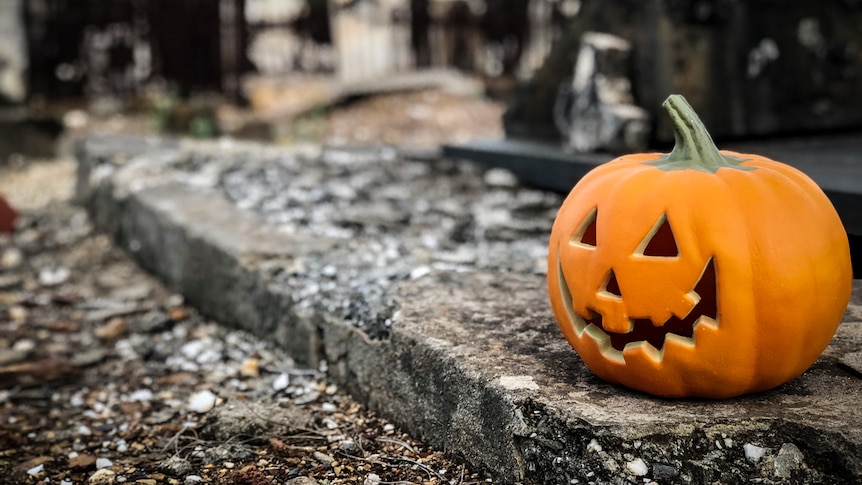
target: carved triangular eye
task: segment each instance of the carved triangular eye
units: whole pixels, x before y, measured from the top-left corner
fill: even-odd
[[[622,295],[614,272],[612,268],[608,274],[599,291],[599,294],[606,297],[616,299],[621,299]]]
[[[595,249],[597,241],[597,232],[596,227],[597,213],[597,209],[593,209],[588,215],[577,231],[571,236],[570,245],[577,246],[589,249]]]
[[[636,254],[654,257],[677,257],[679,252],[673,232],[665,214],[663,214],[637,248]]]

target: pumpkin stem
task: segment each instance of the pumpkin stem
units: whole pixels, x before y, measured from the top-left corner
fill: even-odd
[[[674,126],[675,146],[671,152],[652,162],[647,163],[667,171],[691,169],[709,173],[715,173],[721,168],[731,168],[743,170],[750,170],[754,168],[739,165],[745,160],[720,153],[704,125],[693,109],[683,96],[674,94],[669,96],[662,105],[671,117]]]

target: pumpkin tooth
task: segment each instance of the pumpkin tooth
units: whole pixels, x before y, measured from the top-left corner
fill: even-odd
[[[695,342],[694,338],[685,337],[674,333],[670,333],[665,336],[665,345],[671,342],[684,346],[689,347],[695,347]],[[664,353],[664,350],[668,347],[663,347],[662,354]]]
[[[589,324],[586,328],[585,333],[587,335],[595,341],[602,354],[609,359],[615,360],[621,363],[625,363],[625,360],[622,352],[612,347],[610,336],[599,327],[593,324]]]
[[[570,321],[579,337],[582,336],[587,327],[588,323],[574,311],[573,303],[571,293],[567,284],[560,259],[558,258],[558,272],[560,289],[562,296],[562,301],[565,309]]]
[[[630,353],[640,350],[641,351],[654,361],[659,362],[661,361],[664,355],[664,346],[661,351],[647,341],[637,341],[635,342],[631,342],[625,345],[623,352],[624,355]]]
[[[686,294],[686,298],[692,303],[692,309],[700,303],[701,297],[699,293],[693,289]],[[698,283],[701,282],[699,278]],[[696,283],[695,287],[698,285]]]
[[[696,329],[700,325],[705,325],[714,328],[718,328],[718,321],[715,319],[707,315],[701,315],[695,322],[692,327]]]

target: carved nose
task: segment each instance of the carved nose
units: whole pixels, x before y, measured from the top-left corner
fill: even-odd
[[[602,317],[602,327],[607,331],[618,333],[626,333],[631,331],[632,323],[628,317],[623,298],[614,270],[612,268],[606,276],[598,290],[598,304],[596,310]]]

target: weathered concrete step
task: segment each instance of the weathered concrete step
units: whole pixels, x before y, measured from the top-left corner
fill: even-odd
[[[218,320],[271,337],[308,363],[326,358],[332,379],[416,436],[494,473],[500,483],[739,483],[761,478],[763,482],[828,483],[862,481],[862,380],[850,370],[862,342],[862,284],[856,283],[853,300],[838,334],[822,358],[800,378],[772,392],[727,401],[659,400],[603,383],[590,375],[559,333],[548,305],[542,264],[550,225],[560,197],[516,186],[505,173],[444,161],[420,162],[402,160],[389,151],[288,150],[249,145],[180,143],[119,138],[92,138],[81,143],[78,194],[98,225],[177,291]]]

